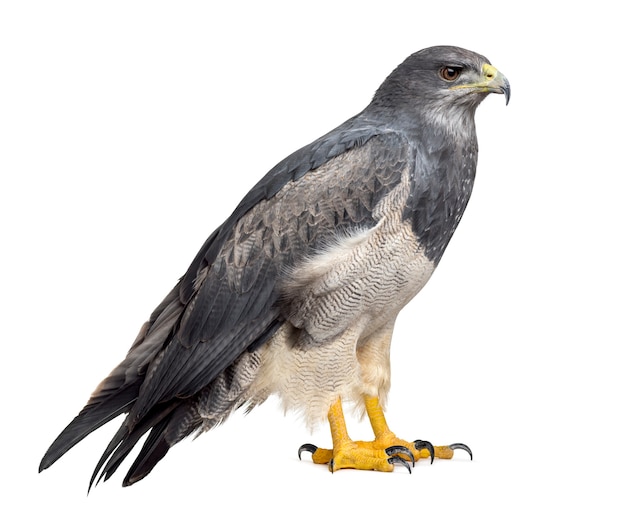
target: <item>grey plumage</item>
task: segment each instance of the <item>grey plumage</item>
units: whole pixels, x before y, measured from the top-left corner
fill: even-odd
[[[144,477],[174,444],[192,433],[209,429],[242,405],[255,406],[273,392],[282,396],[286,406],[302,409],[312,422],[322,417],[335,396],[356,400],[364,392],[384,396],[388,388],[388,342],[397,312],[421,289],[439,261],[465,209],[474,181],[477,151],[473,117],[475,108],[490,90],[455,89],[438,72],[446,66],[464,70],[455,85],[479,76],[486,58],[454,47],[436,47],[413,54],[388,77],[364,111],[277,164],[244,198],[230,217],[209,237],[181,279],[143,327],[124,361],[100,384],[85,407],[53,443],[39,466],[44,470],[89,433],[120,414],[128,414],[98,464],[91,480],[110,477],[143,434],[151,432],[123,482],[127,486]],[[505,78],[491,90],[510,93]]]

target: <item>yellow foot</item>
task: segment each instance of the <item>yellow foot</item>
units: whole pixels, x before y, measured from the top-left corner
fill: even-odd
[[[430,458],[432,463],[433,458],[452,459],[455,449],[462,449],[468,452],[472,459],[471,450],[466,445],[459,443],[446,446],[434,446],[426,441],[417,440],[411,443],[396,437],[392,433],[371,441],[358,441],[344,440],[338,447],[331,450],[320,448],[312,444],[305,444],[300,447],[298,453],[300,458],[303,451],[311,451],[313,462],[319,464],[327,464],[332,472],[341,469],[353,469],[387,471],[393,471],[395,464],[401,464],[411,472],[409,462],[414,466],[415,461],[421,458]]]
[[[330,471],[348,468],[354,469],[388,471],[393,471],[395,463],[400,463],[411,471],[410,461],[414,466],[416,460],[430,457],[432,462],[435,458],[452,459],[455,449],[464,449],[472,457],[471,450],[466,445],[459,443],[447,446],[440,446],[434,447],[430,442],[418,440],[411,443],[396,437],[388,427],[381,407],[377,397],[367,396],[364,399],[365,408],[373,429],[375,437],[373,441],[354,441],[348,436],[340,398],[331,405],[328,416],[333,443],[333,450],[322,449],[310,444],[302,445],[298,452],[300,458],[303,451],[311,451],[313,463],[328,464]]]

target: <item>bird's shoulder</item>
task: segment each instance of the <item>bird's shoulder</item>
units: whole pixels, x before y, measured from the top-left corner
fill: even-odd
[[[186,300],[192,297],[197,286],[198,278],[207,267],[212,265],[227,245],[232,244],[238,228],[245,225],[258,224],[257,220],[273,208],[273,201],[280,201],[283,211],[289,212],[289,203],[302,205],[304,199],[318,207],[318,197],[325,194],[332,196],[338,201],[347,194],[356,195],[356,189],[368,189],[377,188],[386,190],[400,179],[397,169],[413,162],[414,146],[412,140],[403,132],[384,125],[354,117],[335,129],[289,155],[277,164],[247,193],[228,218],[210,235],[181,279],[181,299]]]

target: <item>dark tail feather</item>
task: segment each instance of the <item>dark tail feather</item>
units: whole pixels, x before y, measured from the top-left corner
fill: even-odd
[[[110,456],[120,444],[124,439],[128,433],[125,421],[120,427],[118,431],[112,439],[104,452],[95,468],[90,480],[89,485],[88,492],[90,491],[99,472],[102,467],[107,461]],[[95,485],[98,484],[103,475],[101,474],[97,481]]]
[[[154,467],[167,453],[171,446],[166,440],[165,433],[167,427],[170,420],[168,417],[153,428],[143,446],[138,456],[131,466],[122,483],[124,487],[132,485],[142,479],[150,473]]]
[[[129,411],[137,396],[138,385],[132,386],[101,402],[86,405],[82,410],[62,432],[52,444],[44,456],[39,467],[40,472],[48,468],[75,445],[95,430],[119,415]]]
[[[124,486],[131,485],[148,475],[154,467],[168,452],[169,448],[200,427],[202,423],[190,401],[174,399],[170,403],[157,405],[145,416],[129,430],[128,415],[113,437],[99,460],[89,482],[89,490],[101,480],[106,481],[113,475],[140,439],[149,432],[148,436],[138,456],[133,463],[123,482]],[[42,459],[39,471],[46,469],[90,433],[119,415],[129,412],[137,397],[138,386],[124,389],[102,401],[88,404],[63,431],[52,444]]]
[[[145,442],[138,456],[131,466],[123,482],[123,486],[130,486],[147,476],[161,459],[166,455],[170,448],[191,434],[202,426],[202,419],[199,415],[193,401],[186,400],[171,405],[167,412],[167,417],[163,417],[159,420],[154,420],[151,424],[153,428]]]
[[[107,480],[112,476],[140,439],[145,433],[152,429],[142,451],[135,462],[140,459],[145,450],[147,444],[156,434],[162,432],[161,424],[167,424],[170,418],[170,413],[178,404],[174,403],[166,407],[161,407],[142,419],[129,434],[127,423],[124,422],[109,444],[107,448],[101,457],[92,475],[89,487],[90,490],[98,474],[102,468],[102,470],[96,484],[102,479]]]

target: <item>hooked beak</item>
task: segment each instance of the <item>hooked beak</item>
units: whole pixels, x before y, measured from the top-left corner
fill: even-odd
[[[454,86],[450,89],[463,89],[468,88],[474,90],[475,92],[504,94],[506,103],[508,106],[511,92],[510,84],[505,76],[493,66],[489,64],[483,64],[481,80],[477,82],[469,84],[465,84]]]

